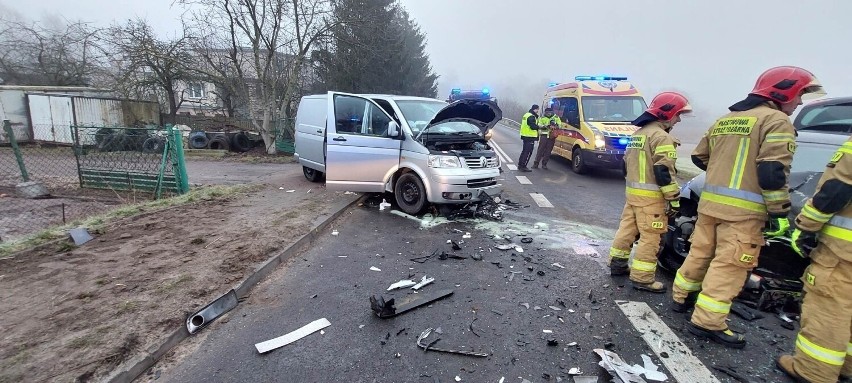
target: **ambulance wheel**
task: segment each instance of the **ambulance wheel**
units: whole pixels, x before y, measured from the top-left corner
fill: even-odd
[[[427,203],[426,190],[423,183],[415,173],[405,173],[398,179],[394,188],[394,194],[397,204],[402,211],[408,214],[415,215],[423,211]]]
[[[306,179],[310,181],[311,182],[319,182],[322,178],[323,173],[317,170],[304,166],[303,167],[303,173]]]
[[[579,147],[575,147],[572,151],[572,169],[575,173],[580,174],[587,174],[589,167],[584,161],[581,149]]]

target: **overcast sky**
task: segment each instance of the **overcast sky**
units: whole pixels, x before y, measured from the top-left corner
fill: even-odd
[[[745,96],[762,70],[779,65],[798,65],[813,71],[824,84],[830,96],[852,96],[852,26],[847,15],[852,15],[852,0],[711,0],[701,1],[667,0],[644,1],[626,0],[565,1],[561,0],[400,0],[428,37],[428,49],[435,71],[441,76],[439,98],[443,98],[453,87],[472,88],[489,87],[496,98],[513,98],[525,103],[539,103],[548,81],[565,82],[577,75],[607,74],[628,76],[649,100],[661,90],[679,90],[687,94],[696,110],[696,117],[714,119],[730,104]],[[0,0],[1,4],[35,20],[51,13],[106,25],[113,21],[143,16],[163,35],[172,34],[180,25],[178,19],[183,10],[169,0],[42,0],[20,1]]]

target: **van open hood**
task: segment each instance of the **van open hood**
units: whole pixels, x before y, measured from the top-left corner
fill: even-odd
[[[480,128],[483,135],[497,123],[502,119],[502,112],[495,102],[484,100],[477,100],[465,99],[453,102],[442,109],[435,116],[421,132],[421,134],[433,126],[446,122],[461,121],[470,123]]]

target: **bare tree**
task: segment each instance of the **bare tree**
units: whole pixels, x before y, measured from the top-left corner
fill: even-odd
[[[110,28],[110,42],[114,57],[113,65],[114,85],[125,97],[142,98],[156,98],[160,103],[168,106],[168,115],[167,122],[172,123],[179,107],[184,100],[184,92],[179,90],[179,83],[197,79],[193,69],[196,57],[192,52],[191,37],[185,33],[172,39],[159,39],[144,19],[127,20],[125,25],[116,25]]]
[[[0,76],[6,84],[30,85],[83,86],[91,85],[96,74],[100,71],[103,57],[100,38],[101,30],[79,21],[56,20],[50,26],[43,22],[31,22],[5,14],[0,17]]]
[[[289,115],[305,75],[307,57],[315,46],[329,36],[330,29],[337,21],[332,16],[332,0],[180,0],[185,4],[200,6],[200,10],[191,16],[195,31],[206,34],[197,50],[206,63],[200,67],[213,77],[220,78],[219,83],[232,88],[230,92],[247,100],[246,110],[264,141],[268,153],[275,154],[274,122]],[[230,77],[240,81],[223,81]]]

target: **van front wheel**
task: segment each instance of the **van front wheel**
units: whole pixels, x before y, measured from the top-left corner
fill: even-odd
[[[303,167],[303,173],[306,179],[310,181],[311,182],[319,182],[322,178],[323,173],[314,169],[304,166]]]
[[[572,151],[572,169],[575,173],[580,174],[586,174],[588,171],[588,166],[585,162],[583,158],[582,151],[579,147],[575,147]]]
[[[397,181],[394,190],[394,194],[397,204],[401,210],[408,214],[415,215],[423,211],[427,202],[426,190],[422,182],[415,173],[405,173]]]

